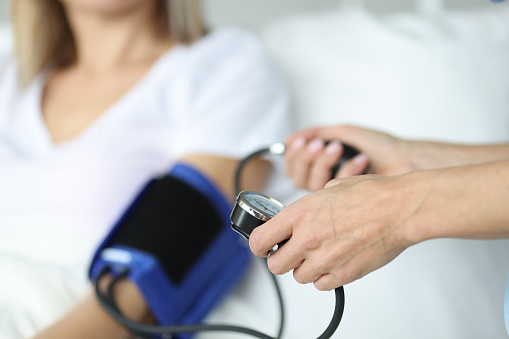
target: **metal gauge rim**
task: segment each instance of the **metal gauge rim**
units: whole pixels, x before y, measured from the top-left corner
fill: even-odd
[[[247,196],[251,195],[263,198],[276,206],[280,211],[286,206],[275,199],[260,193],[251,191],[243,191],[238,194],[237,202],[240,208],[247,212],[251,215],[258,219],[263,221],[267,221],[273,218],[274,216],[264,212],[249,203]]]

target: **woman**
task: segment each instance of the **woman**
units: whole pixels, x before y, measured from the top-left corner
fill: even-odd
[[[227,196],[233,198],[232,175],[238,158],[251,150],[282,138],[284,134],[286,102],[283,86],[255,39],[248,34],[232,30],[220,30],[207,33],[199,13],[199,0],[12,0],[12,17],[15,34],[16,58],[0,65],[0,264],[11,276],[3,282],[0,298],[0,337],[30,337],[44,329],[36,338],[123,338],[129,335],[102,311],[87,287],[86,272],[93,251],[139,190],[152,177],[168,171],[178,159],[192,164],[214,180]],[[131,318],[142,321],[150,315],[134,285],[126,283],[118,289],[121,307]]]

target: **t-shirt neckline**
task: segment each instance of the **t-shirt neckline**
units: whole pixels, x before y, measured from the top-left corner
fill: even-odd
[[[166,68],[169,61],[179,55],[185,50],[185,46],[177,44],[166,51],[156,60],[145,74],[135,83],[117,100],[110,106],[96,119],[76,136],[68,140],[55,143],[52,139],[49,131],[42,114],[42,96],[45,85],[49,75],[47,71],[41,73],[33,82],[27,91],[27,95],[32,97],[30,101],[34,105],[29,109],[40,133],[41,140],[37,140],[39,150],[49,152],[53,150],[63,149],[79,143],[79,141],[85,139],[103,126],[123,112],[121,108],[136,97],[143,92],[142,88],[146,87],[146,84],[151,82],[159,73],[159,68],[164,64]]]

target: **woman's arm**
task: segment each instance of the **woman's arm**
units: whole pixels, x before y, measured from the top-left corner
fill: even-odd
[[[117,339],[132,338],[129,332],[114,320],[105,312],[97,301],[94,293],[91,291],[85,299],[78,305],[54,324],[36,336],[34,339],[66,339],[70,338],[81,339]],[[134,284],[127,280],[121,280],[116,286],[114,293],[120,309],[128,318],[138,322],[147,322],[151,317],[142,295]],[[103,279],[105,287],[108,279]]]
[[[98,303],[94,293],[90,293],[80,304],[54,324],[35,337],[35,339],[65,339],[70,338],[119,339],[130,338],[131,334],[109,316]],[[191,165],[210,178],[230,199],[234,199],[235,195],[233,191],[233,178],[238,162],[233,159],[219,158],[206,155],[188,155],[180,160]],[[134,284],[127,280],[121,280],[117,285],[115,295],[121,311],[130,319],[140,322],[146,322],[151,317],[142,295]],[[253,189],[260,188],[263,183],[263,174],[270,167],[266,161],[254,161],[246,167],[246,171],[257,172],[249,177],[258,179],[245,182],[246,188]]]
[[[183,157],[179,160],[195,167],[214,181],[227,197],[234,200],[238,192],[235,192],[233,183],[235,172],[239,163],[238,159],[222,158],[213,156],[198,154],[191,154]],[[246,165],[241,178],[242,186],[242,190],[249,190],[258,191],[262,190],[272,165],[267,161],[258,159],[254,159]]]

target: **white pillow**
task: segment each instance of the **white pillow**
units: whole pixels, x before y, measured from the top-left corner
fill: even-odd
[[[385,130],[401,136],[415,138],[423,137],[454,141],[476,142],[509,140],[509,30],[509,6],[499,5],[490,10],[471,12],[445,13],[435,18],[406,13],[381,19],[359,10],[338,11],[315,15],[304,15],[287,19],[265,29],[262,36],[269,50],[286,73],[294,94],[294,110],[298,129],[316,124],[342,123],[354,123]]]

